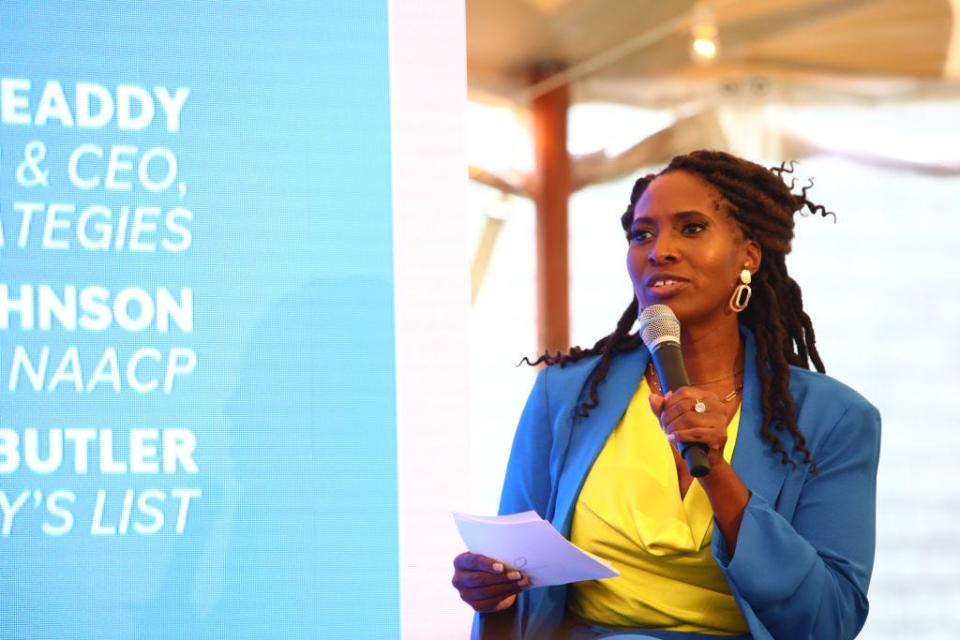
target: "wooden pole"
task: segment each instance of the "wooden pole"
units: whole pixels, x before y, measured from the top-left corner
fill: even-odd
[[[571,188],[570,159],[567,150],[567,119],[569,103],[569,90],[566,84],[534,98],[532,108],[534,148],[534,196],[537,212],[537,294],[538,350],[567,351],[569,345],[568,205]],[[538,69],[534,76],[534,83],[555,72],[557,67]]]

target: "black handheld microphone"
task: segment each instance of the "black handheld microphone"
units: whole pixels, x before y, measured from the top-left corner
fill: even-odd
[[[684,366],[680,344],[680,324],[676,316],[670,308],[663,304],[654,304],[643,309],[639,315],[641,338],[650,352],[660,383],[664,391],[672,391],[680,387],[689,385],[689,379]],[[678,443],[682,455],[686,462],[691,475],[698,478],[709,474],[710,466],[707,459],[708,447],[702,443]]]

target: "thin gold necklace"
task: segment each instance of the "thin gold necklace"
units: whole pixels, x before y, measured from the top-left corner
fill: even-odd
[[[649,382],[652,382],[658,395],[664,395],[654,369],[651,362],[647,368],[647,377]],[[721,399],[721,402],[726,403],[730,402],[742,390],[743,386],[742,381],[734,390]],[[741,374],[743,369],[729,376],[710,381],[697,383],[698,384],[709,384],[731,378]]]

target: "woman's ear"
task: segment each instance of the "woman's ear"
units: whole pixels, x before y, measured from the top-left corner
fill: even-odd
[[[746,258],[747,268],[751,273],[755,273],[759,270],[762,260],[762,251],[760,245],[754,240],[747,240],[746,247]]]

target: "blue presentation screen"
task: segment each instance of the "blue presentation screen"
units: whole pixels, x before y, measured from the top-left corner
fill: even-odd
[[[0,3],[0,537],[0,638],[282,638],[396,637],[399,622],[389,87],[386,2],[216,3],[212,2],[97,3]]]

